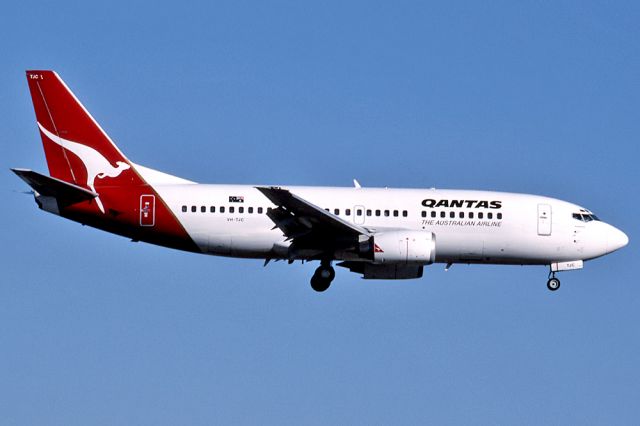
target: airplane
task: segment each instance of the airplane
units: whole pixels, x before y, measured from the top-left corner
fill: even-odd
[[[393,280],[422,278],[425,266],[437,263],[445,264],[447,269],[456,264],[539,265],[549,266],[547,288],[554,292],[561,286],[556,272],[581,269],[584,262],[611,253],[629,244],[627,234],[602,221],[588,209],[572,203],[544,196],[501,192],[466,190],[364,188],[354,179],[354,187],[331,187],[201,184],[130,162],[55,71],[47,70],[29,70],[26,75],[50,175],[20,168],[10,169],[32,188],[39,209],[83,224],[138,241],[201,254],[264,260],[265,267],[270,261],[319,261],[310,281],[311,287],[318,292],[327,290],[335,277],[334,263],[367,279]]]

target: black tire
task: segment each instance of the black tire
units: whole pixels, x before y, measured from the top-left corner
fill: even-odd
[[[322,292],[326,291],[329,287],[331,283],[331,280],[324,279],[318,274],[314,274],[314,275],[311,279],[310,283],[313,290],[317,292]]]
[[[318,292],[323,292],[327,290],[335,277],[335,270],[331,265],[321,264],[315,271],[312,277],[310,282],[313,289]]]
[[[560,287],[560,280],[554,277],[555,278],[550,278],[547,283],[547,288],[551,291],[557,291]]]
[[[323,280],[328,280],[330,284],[331,281],[332,282],[335,277],[335,271],[333,267],[331,266],[321,266],[316,269],[314,276],[315,276]]]

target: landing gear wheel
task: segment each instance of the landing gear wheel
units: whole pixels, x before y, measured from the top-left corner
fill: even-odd
[[[317,268],[310,282],[313,289],[318,292],[322,292],[328,289],[331,283],[335,277],[335,270],[329,265],[322,265]]]
[[[552,278],[550,278],[547,282],[547,286],[550,291],[557,291],[560,287],[560,280],[554,277]]]
[[[311,279],[310,283],[313,290],[317,292],[322,292],[326,291],[329,287],[331,283],[331,281],[324,280],[314,275]]]

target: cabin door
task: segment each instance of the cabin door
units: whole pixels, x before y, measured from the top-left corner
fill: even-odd
[[[155,225],[155,195],[141,195],[140,200],[140,226],[144,226],[151,227]]]
[[[551,205],[547,204],[538,204],[538,221],[537,225],[538,235],[545,236],[551,235],[552,229],[552,212]]]
[[[353,215],[354,213],[354,223],[360,225],[364,224],[365,220],[365,210],[364,206],[359,205],[355,205],[357,206],[354,206],[354,210]]]

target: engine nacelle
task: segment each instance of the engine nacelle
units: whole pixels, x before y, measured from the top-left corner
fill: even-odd
[[[421,278],[423,275],[423,265],[413,264],[414,265],[398,264],[377,264],[365,263],[362,268],[363,279],[380,279],[389,280],[412,279]]]
[[[402,264],[425,265],[434,263],[436,253],[435,240],[435,234],[431,232],[421,231],[408,231],[393,231],[377,233],[372,238],[373,260],[375,264]]]
[[[402,264],[396,263],[376,264],[365,261],[345,261],[338,264],[338,266],[347,268],[352,272],[362,274],[364,279],[378,279],[391,280],[410,279],[421,278],[423,274],[424,265],[420,264]]]

